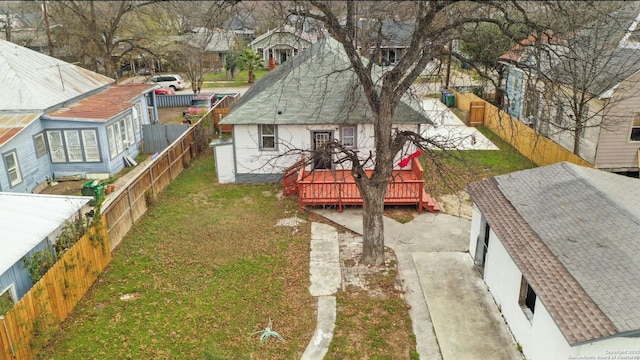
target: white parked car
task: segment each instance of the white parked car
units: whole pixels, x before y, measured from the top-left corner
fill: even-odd
[[[174,74],[165,74],[163,75],[157,75],[150,78],[149,82],[161,85],[164,88],[170,88],[174,90],[174,91],[179,90],[187,89],[187,85],[180,75]]]

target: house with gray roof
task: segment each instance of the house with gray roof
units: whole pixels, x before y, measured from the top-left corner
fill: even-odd
[[[386,66],[396,64],[401,60],[410,44],[415,27],[415,23],[412,21],[391,19],[368,19],[360,18],[357,23],[358,28],[357,37],[358,48],[362,48],[366,47],[371,49],[374,53],[372,57],[376,63],[383,64]]]
[[[47,180],[69,176],[98,179],[116,175],[125,165],[125,157],[137,157],[142,139],[141,125],[150,123],[149,107],[148,102],[153,95],[154,86],[147,84],[132,84],[114,85],[114,80],[77,66],[0,39],[0,80],[3,85],[0,92],[0,192],[36,192],[47,186]]]
[[[640,2],[621,2],[621,8],[611,13],[601,15],[598,19],[571,33],[563,34],[546,34],[540,39],[531,38],[524,40],[499,58],[506,67],[505,109],[508,113],[536,130],[543,136],[547,137],[600,169],[615,172],[638,171],[639,167],[638,151],[640,147],[640,41],[639,34]]]
[[[258,54],[262,56],[265,63],[271,68],[281,64],[294,57],[317,41],[316,35],[302,31],[288,24],[286,24],[270,30],[251,41],[248,46]]]
[[[640,230],[640,180],[563,162],[552,165],[489,178],[469,185],[468,190],[474,203],[469,249],[474,261],[525,356],[529,360],[632,358],[640,356],[640,306],[640,246],[637,241]],[[621,354],[630,357],[614,357]]]
[[[302,151],[316,151],[329,141],[338,140],[345,146],[356,148],[363,160],[375,155],[373,117],[357,77],[341,44],[331,38],[324,38],[302,53],[273,70],[258,81],[246,92],[220,124],[233,126],[233,137],[231,141],[214,144],[218,182],[271,182],[280,180],[285,169],[299,160]],[[419,124],[431,124],[419,101],[405,95],[394,113],[394,126],[399,130],[409,130],[419,133]],[[314,169],[330,169],[336,166],[335,153],[331,161],[311,164]],[[374,66],[376,77],[381,75],[381,68]],[[348,162],[340,162],[340,167],[351,168]],[[408,148],[404,154],[416,151]]]
[[[204,69],[209,69],[213,71],[223,71],[224,69],[227,55],[235,44],[237,37],[235,32],[222,29],[209,29],[200,27],[193,29],[191,33],[178,36],[175,41],[202,51],[202,61]]]

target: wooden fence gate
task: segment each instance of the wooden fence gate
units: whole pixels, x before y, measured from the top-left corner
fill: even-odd
[[[485,102],[480,102],[474,101],[470,103],[469,126],[480,126],[484,125]]]

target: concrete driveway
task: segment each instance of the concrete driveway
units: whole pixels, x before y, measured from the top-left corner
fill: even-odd
[[[445,214],[422,213],[409,223],[402,224],[385,217],[385,244],[394,250],[398,259],[398,268],[405,290],[405,299],[408,304],[420,359],[469,360],[510,360],[523,358],[510,332],[478,271],[474,267],[468,251],[470,220]],[[362,209],[347,209],[342,213],[327,209],[315,211],[320,215],[357,233],[362,234]]]

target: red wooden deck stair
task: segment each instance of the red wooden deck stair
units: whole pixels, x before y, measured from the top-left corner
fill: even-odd
[[[350,170],[320,170],[308,171],[304,168],[306,163],[304,158],[285,171],[283,180],[284,186],[284,194],[289,195],[298,195],[299,210],[301,213],[304,206],[332,205],[338,207],[340,213],[344,205],[362,205],[363,201]],[[436,200],[424,191],[423,170],[417,159],[411,159],[411,170],[398,170],[394,171],[385,196],[385,205],[417,205],[419,211],[425,210],[433,212],[440,212],[440,207]]]

